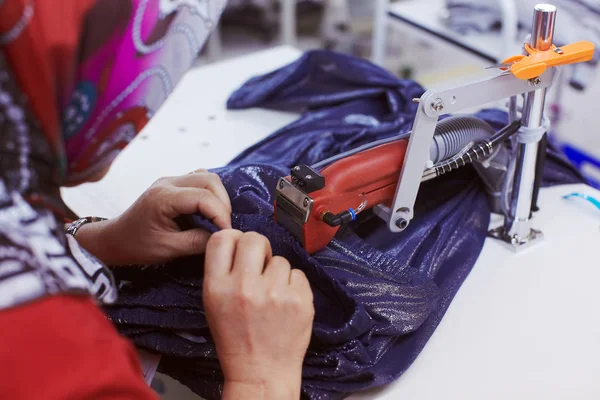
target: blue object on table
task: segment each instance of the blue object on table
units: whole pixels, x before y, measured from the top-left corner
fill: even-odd
[[[566,156],[574,165],[578,170],[582,171],[582,173],[588,181],[590,185],[600,190],[600,180],[597,179],[600,174],[594,176],[585,172],[585,166],[592,167],[600,171],[600,159],[594,156],[571,144],[565,144],[561,146],[563,151]]]
[[[369,211],[360,212],[355,221],[343,227],[328,247],[312,256],[305,252],[295,238],[273,220],[274,191],[279,177],[288,175],[290,167],[300,164],[310,165],[344,151],[410,130],[417,105],[410,101],[424,92],[416,82],[402,80],[364,60],[325,51],[312,51],[279,70],[251,79],[230,97],[228,108],[264,107],[303,111],[300,118],[242,153],[227,166],[213,171],[219,174],[231,198],[234,228],[244,231],[257,231],[270,239],[274,254],[285,256],[294,266],[303,270],[309,279],[314,292],[316,313],[311,342],[303,367],[303,396],[310,399],[341,399],[353,392],[387,384],[399,377],[412,363],[430,338],[480,254],[491,216],[486,194],[474,170],[466,167],[422,185],[416,204],[415,219],[402,234],[390,233],[384,222]],[[163,267],[119,268],[113,270],[121,288],[118,303],[106,310],[121,332],[139,346],[163,354],[159,370],[177,379],[205,398],[220,399],[222,388],[222,374],[202,307],[203,257],[192,257],[173,262]],[[583,182],[576,170],[554,152],[549,152],[543,184]],[[506,113],[488,110],[477,114],[498,129],[507,123]],[[190,228],[201,227],[214,231],[215,227],[199,216],[184,219]],[[176,334],[183,330],[207,338],[207,343],[194,343]]]
[[[563,199],[567,199],[575,197],[583,199],[587,201],[593,205],[599,210],[600,210],[600,201],[589,195],[582,193],[576,192],[563,196]]]

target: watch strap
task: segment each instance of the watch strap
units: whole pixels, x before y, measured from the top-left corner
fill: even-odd
[[[98,222],[108,220],[105,218],[97,217],[93,217],[89,216],[91,217],[86,217],[78,219],[69,224],[66,229],[66,233],[74,237],[79,229],[84,225],[88,223]]]

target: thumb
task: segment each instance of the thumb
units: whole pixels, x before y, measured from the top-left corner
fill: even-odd
[[[177,256],[184,256],[199,255],[204,253],[206,249],[206,246],[211,234],[205,230],[197,229],[193,229],[175,233],[171,237],[171,241],[173,249]]]

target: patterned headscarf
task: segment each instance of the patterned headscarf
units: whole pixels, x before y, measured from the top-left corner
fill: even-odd
[[[171,92],[178,81],[191,66],[218,19],[226,0],[0,0],[0,47],[13,74],[55,156],[58,168],[57,174],[61,184],[71,184],[83,182],[100,170],[105,169],[144,126]]]
[[[104,170],[144,126],[171,92],[178,81],[193,63],[224,7],[226,0],[0,0],[0,310],[57,293],[92,294],[102,302],[114,301],[116,290],[110,271],[78,245],[74,238],[65,236],[62,228],[64,209],[59,190],[59,186],[84,182]]]

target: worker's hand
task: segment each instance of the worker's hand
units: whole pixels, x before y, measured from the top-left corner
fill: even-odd
[[[144,192],[132,206],[116,219],[83,225],[76,235],[78,242],[107,265],[152,264],[165,262],[178,257],[204,253],[209,236],[208,232],[198,229],[181,232],[174,220],[177,216],[198,212],[222,229],[231,228],[231,204],[227,193],[218,175],[201,170],[187,175],[160,179]]]
[[[313,295],[309,284],[302,271],[290,268],[290,264],[284,258],[272,256],[270,244],[266,238],[255,233],[243,233],[232,230],[225,230],[213,235],[208,242],[205,259],[204,304],[207,318],[225,378],[224,399],[256,399],[299,400],[302,365],[310,339],[314,314]]]

